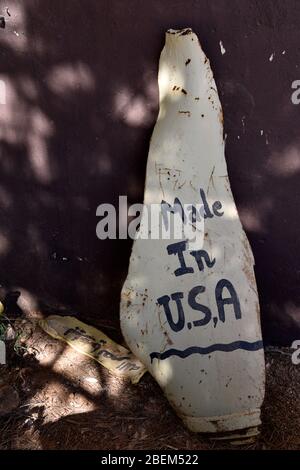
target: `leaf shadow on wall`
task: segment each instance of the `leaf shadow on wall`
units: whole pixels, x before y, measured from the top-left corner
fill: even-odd
[[[141,5],[137,0],[123,6],[114,1],[65,2],[29,0],[24,4],[18,1],[10,2],[11,17],[7,19],[7,28],[0,31],[1,53],[0,74],[6,85],[6,105],[0,105],[1,181],[0,187],[1,233],[0,239],[1,283],[5,290],[18,289],[28,297],[28,311],[50,306],[56,312],[67,310],[79,313],[82,318],[95,324],[118,327],[120,290],[127,272],[131,240],[100,240],[96,239],[96,207],[103,202],[117,205],[119,195],[128,195],[128,203],[142,202],[147,150],[158,107],[157,66],[165,29],[190,26],[194,29],[211,61],[224,110],[228,169],[234,196],[254,252],[265,336],[266,341],[289,344],[299,333],[300,296],[298,286],[300,255],[297,244],[300,227],[295,216],[299,212],[298,169],[299,141],[294,123],[299,116],[299,108],[290,103],[290,85],[295,78],[295,55],[281,54],[288,27],[290,49],[297,50],[297,20],[300,16],[298,2],[291,2],[289,7],[277,2],[266,2],[269,16],[253,1],[245,3],[217,1],[190,1],[190,9],[173,0],[168,9],[159,1]],[[226,55],[220,52],[219,40],[225,45]],[[271,63],[268,58],[275,49],[275,58]],[[6,5],[2,0],[0,5],[3,12]]]

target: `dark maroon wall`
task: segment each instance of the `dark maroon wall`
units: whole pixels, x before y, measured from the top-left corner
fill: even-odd
[[[265,340],[285,344],[300,336],[300,200],[299,193],[300,171],[299,107],[291,103],[292,82],[300,78],[300,2],[296,0],[125,0],[32,0],[0,1],[0,12],[8,19],[6,29],[0,29],[0,77],[7,85],[7,105],[0,105],[0,229],[0,283],[7,288],[20,288],[44,304],[70,306],[84,318],[99,325],[118,325],[119,292],[127,270],[131,243],[127,241],[99,241],[95,235],[97,205],[104,202],[116,203],[119,195],[128,195],[129,202],[141,202],[143,194],[144,176],[149,140],[157,113],[157,70],[159,54],[164,42],[164,32],[169,28],[193,27],[210,59],[223,104],[227,137],[226,153],[230,179],[240,215],[254,252]],[[227,52],[222,56],[219,44],[220,39]],[[4,10],[7,5],[11,16]]]

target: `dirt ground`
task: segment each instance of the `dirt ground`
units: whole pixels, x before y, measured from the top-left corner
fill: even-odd
[[[0,366],[0,386],[5,382],[13,385],[19,393],[20,405],[9,415],[0,419],[0,449],[94,449],[103,450],[128,449],[181,450],[233,448],[231,444],[222,444],[207,440],[186,430],[169,405],[158,386],[149,374],[145,375],[137,385],[133,385],[112,375],[96,362],[78,353],[62,342],[52,339],[39,328],[34,321],[20,320],[19,328],[24,332],[9,353],[8,366]],[[291,351],[286,348],[277,348],[266,351],[267,379],[266,396],[263,409],[261,433],[256,443],[242,446],[246,449],[300,449],[300,366],[293,365],[291,361]]]

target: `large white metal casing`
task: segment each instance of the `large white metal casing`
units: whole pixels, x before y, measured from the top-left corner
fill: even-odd
[[[203,196],[209,208],[203,209],[203,240],[198,247],[186,243],[185,250],[181,251],[187,270],[179,261],[178,240],[135,240],[131,255],[128,276],[122,290],[120,315],[122,332],[129,347],[142,361],[159,384],[170,402],[189,428],[195,431],[217,433],[255,427],[260,424],[260,409],[264,394],[264,356],[261,333],[258,298],[253,267],[254,261],[250,246],[239,219],[230,187],[224,153],[223,122],[221,105],[209,61],[202,50],[197,37],[189,28],[181,31],[169,30],[166,34],[166,42],[160,58],[159,73],[160,111],[152,136],[148,160],[144,201],[145,205],[167,203],[173,205],[176,197],[183,204],[203,204]],[[140,230],[147,222],[143,215]],[[196,260],[195,250],[199,252],[199,266]]]

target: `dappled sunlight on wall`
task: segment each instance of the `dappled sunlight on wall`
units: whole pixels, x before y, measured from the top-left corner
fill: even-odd
[[[155,103],[149,105],[149,98],[142,96],[135,96],[127,89],[122,89],[116,93],[114,105],[115,114],[118,119],[118,117],[130,126],[135,127],[147,127],[153,120],[153,113],[155,110]]]
[[[7,13],[6,23],[6,34],[1,34],[1,45],[18,50],[21,53],[28,51],[27,22],[27,16],[26,7],[24,3],[17,0],[11,0],[8,2],[1,1],[1,14],[5,12]],[[14,13],[12,17],[10,11]],[[7,8],[9,13],[8,15]]]
[[[0,104],[0,238],[1,284],[5,290],[23,288],[36,298],[40,308],[51,305],[52,310],[67,309],[80,314],[86,321],[118,328],[120,290],[127,272],[131,240],[99,241],[96,237],[96,207],[102,203],[117,204],[119,195],[128,195],[128,203],[142,202],[148,146],[158,110],[157,65],[166,29],[192,26],[212,64],[224,111],[227,161],[230,182],[240,214],[254,251],[265,338],[271,340],[275,337],[273,324],[281,324],[281,333],[275,336],[286,343],[294,334],[294,325],[285,306],[289,301],[300,306],[299,279],[300,252],[296,242],[300,236],[300,227],[295,214],[299,213],[298,182],[300,164],[298,127],[300,108],[290,102],[291,83],[297,78],[299,5],[293,0],[288,5],[269,1],[256,9],[251,2],[240,7],[235,1],[229,8],[226,1],[187,1],[185,6],[174,1],[168,9],[158,0],[153,3],[105,1],[92,0],[88,2],[48,0],[0,0],[0,12],[7,16],[6,28],[0,30],[0,78],[6,85],[6,104]],[[220,51],[220,39],[226,50],[223,56]],[[274,59],[270,63],[269,58],[275,51]],[[5,14],[8,5],[11,17]]]
[[[47,141],[53,134],[53,129],[51,124],[48,120],[46,116],[37,109],[33,109],[30,116],[27,115],[31,122],[31,129],[29,129],[27,135],[28,154],[33,172],[37,180],[42,184],[49,183],[53,177],[51,170],[47,147]]]
[[[272,211],[274,210],[273,203],[271,197],[266,196],[261,200],[259,201],[255,207],[249,207],[251,208],[243,207],[240,210],[240,215],[242,222],[244,226],[247,231],[262,234],[268,232],[266,227],[268,223],[268,218],[272,216]]]
[[[68,99],[72,93],[75,93],[79,90],[83,92],[93,92],[95,88],[94,78],[91,70],[85,63],[80,62],[77,64],[65,64],[54,66],[49,72],[46,80],[50,90],[54,93],[61,96],[64,99]]]
[[[267,169],[270,174],[276,177],[281,178],[285,177],[286,178],[295,175],[300,172],[300,143],[297,145],[290,145],[285,149],[281,152],[276,151],[272,153],[267,163]]]

